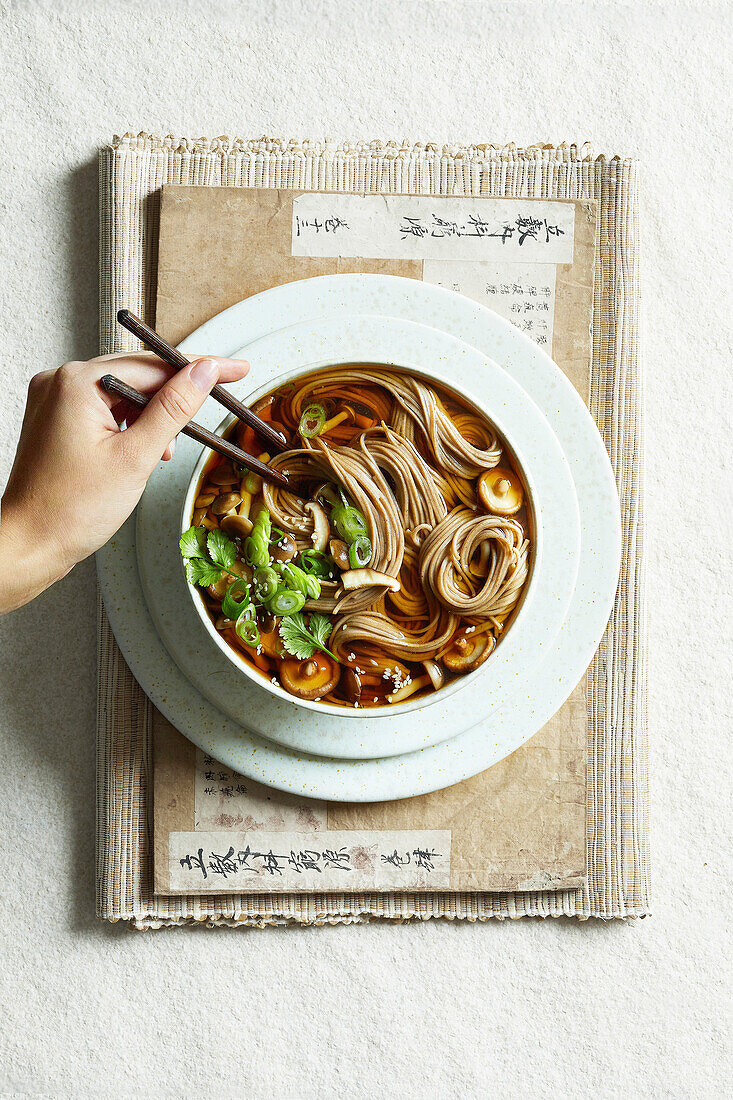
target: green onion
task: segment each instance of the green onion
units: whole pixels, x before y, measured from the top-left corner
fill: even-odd
[[[278,544],[281,540],[285,538],[285,532],[277,526],[272,526],[270,540],[270,544]]]
[[[372,556],[372,545],[370,539],[366,536],[362,535],[357,537],[349,547],[348,553],[350,566],[354,569],[361,568],[369,564]]]
[[[300,567],[307,574],[322,579],[331,579],[333,576],[333,567],[330,561],[326,555],[316,550],[307,550],[300,553]]]
[[[244,490],[254,496],[259,493],[262,487],[262,480],[260,476],[250,472],[244,480]]]
[[[272,526],[271,517],[269,511],[266,507],[262,506],[259,510],[254,521],[255,526],[261,526],[269,542]]]
[[[266,566],[257,569],[254,574],[253,579],[254,596],[257,601],[261,603],[265,603],[276,592],[280,582],[278,575],[273,568]]]
[[[293,614],[301,610],[305,603],[305,595],[300,592],[293,591],[283,586],[277,590],[273,596],[269,598],[265,605],[267,609],[271,614],[283,616]]]
[[[255,526],[250,534],[246,539],[244,545],[244,554],[246,563],[256,569],[267,567],[269,563],[269,544],[261,526]]]
[[[233,581],[226,592],[222,604],[222,613],[227,619],[237,620],[244,610],[251,602],[249,594],[249,583],[243,579]],[[241,600],[236,598],[241,596]]]
[[[339,504],[332,509],[331,518],[336,527],[341,538],[349,544],[357,538],[367,534],[367,524],[364,516],[358,509],[351,505]]]
[[[326,412],[322,405],[314,403],[306,407],[302,414],[299,425],[299,433],[306,438],[312,438],[318,436],[326,422]]]
[[[254,647],[258,645],[260,641],[260,634],[256,622],[243,614],[237,620],[235,624],[235,630],[238,636],[247,644]]]
[[[317,599],[321,593],[320,582],[316,576],[310,575],[300,568],[292,563],[284,563],[279,566],[279,570],[288,588],[310,598]]]
[[[252,531],[245,541],[244,546],[245,562],[256,569],[266,567],[269,563],[269,544],[272,526],[269,511],[263,507],[258,512]]]

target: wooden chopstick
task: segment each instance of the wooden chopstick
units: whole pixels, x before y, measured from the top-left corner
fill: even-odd
[[[275,470],[228,441],[192,421],[182,429],[182,433],[257,474],[266,480],[287,489],[293,488],[286,476]],[[140,408],[144,408],[151,399],[112,375],[104,375],[100,380],[100,385],[105,392],[119,397]]]
[[[281,433],[260,419],[256,414],[241,403],[220,384],[216,384],[211,391],[211,396],[255,431],[258,436],[267,444],[267,450],[281,452],[287,449],[287,441]],[[117,321],[150,348],[164,361],[176,369],[181,369],[190,363],[181,353],[135,315],[125,308],[117,312]]]

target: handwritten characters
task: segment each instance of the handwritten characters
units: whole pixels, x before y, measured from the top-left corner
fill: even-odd
[[[477,214],[471,214],[465,222],[461,223],[443,218],[433,212],[427,223],[424,218],[406,215],[402,217],[399,232],[403,241],[409,237],[423,238],[429,236],[434,239],[475,237],[484,238],[499,238],[503,244],[515,238],[521,247],[529,237],[532,241],[549,244],[551,238],[564,235],[565,231],[559,226],[550,224],[546,218],[536,218],[529,216],[517,216],[513,224],[505,223],[491,223]]]
[[[265,851],[253,850],[248,844],[245,849],[236,852],[231,845],[226,854],[210,852],[205,857],[203,847],[194,853],[188,853],[179,860],[181,867],[200,871],[205,880],[209,873],[226,877],[243,872],[258,874],[281,875],[286,868],[301,874],[310,871],[320,874],[325,867],[351,872],[351,855],[346,848],[318,850],[292,850],[288,853],[277,854],[271,849]]]
[[[295,215],[295,230],[298,237],[307,230],[317,235],[322,232],[326,234],[335,234],[340,230],[348,230],[349,226],[342,218],[334,215],[320,219],[316,217],[308,219]]]
[[[203,768],[203,778],[205,782],[203,793],[208,796],[213,796],[230,799],[238,795],[246,794],[248,789],[238,774],[221,766],[209,754],[204,754],[202,758]]]
[[[205,855],[203,846],[178,858],[180,866],[189,871],[199,872],[203,879],[217,875],[225,879],[233,875],[248,874],[271,876],[282,876],[285,871],[308,875],[318,875],[327,869],[346,872],[350,872],[356,869],[352,859],[354,852],[346,846],[336,848],[292,849],[288,852],[276,852],[271,848],[264,850],[253,849],[248,843],[244,849],[235,850],[231,844],[225,854],[209,850]],[[412,866],[429,873],[434,871],[442,855],[431,847],[417,847],[411,850],[378,853],[381,862],[397,868]]]
[[[440,853],[428,848],[416,848],[411,852],[400,853],[395,849],[391,854],[382,854],[381,861],[396,867],[405,867],[414,862],[415,866],[429,873],[435,870],[435,861],[440,859]]]

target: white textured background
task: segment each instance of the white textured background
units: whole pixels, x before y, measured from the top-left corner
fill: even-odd
[[[729,86],[722,59],[731,11],[724,3],[417,2],[393,0],[95,3],[0,0],[2,156],[0,486],[9,470],[30,374],[96,352],[97,150],[115,132],[146,130],[183,135],[295,136],[525,143],[589,139],[597,151],[638,155],[644,163],[643,225],[647,376],[654,916],[626,924],[549,922],[342,927],[313,930],[132,932],[95,922],[93,888],[94,570],[88,562],[32,605],[0,621],[0,716],[2,796],[0,1091],[3,1095],[315,1097],[336,1096],[476,1097],[509,1089],[577,1097],[713,1097],[729,1088],[725,924],[729,907],[730,603],[731,480],[730,281]]]

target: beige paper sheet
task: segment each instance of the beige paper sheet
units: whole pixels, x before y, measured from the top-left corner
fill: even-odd
[[[583,680],[566,704],[527,745],[482,774],[443,791],[413,799],[367,805],[328,804],[325,818],[327,830],[368,830],[375,839],[394,831],[447,830],[451,833],[449,886],[450,890],[548,890],[583,886],[586,873],[585,799],[586,687]],[[343,271],[378,271],[421,279],[424,261],[321,258],[294,255],[293,210],[298,191],[165,186],[161,197],[156,328],[175,344],[209,317],[266,287],[306,277]],[[180,874],[178,836],[194,831],[193,774],[196,756],[156,713],[153,726],[155,760],[154,799],[154,860],[156,893],[211,891],[211,875]],[[573,262],[549,266],[556,270],[554,348],[559,363],[585,398],[588,394],[595,230],[594,202],[554,203],[574,228]],[[221,893],[279,888],[270,876],[235,873],[218,876]],[[395,870],[392,879],[381,878],[381,888],[439,889],[437,875],[406,881]],[[516,199],[502,202],[507,215],[547,212],[542,200]],[[318,890],[321,873],[299,875],[300,890]],[[406,197],[392,201],[410,216],[426,206]],[[219,852],[215,833],[202,831],[199,838],[212,855]],[[480,214],[497,203],[471,199],[470,210]],[[474,270],[450,259],[457,280]],[[430,202],[446,219],[454,201]],[[252,835],[265,826],[245,811]],[[335,206],[335,196],[314,196],[328,201],[325,211]],[[234,785],[252,787],[249,781],[234,776]],[[235,816],[231,816],[233,841],[238,827]],[[284,796],[271,791],[273,804]],[[292,889],[283,878],[280,890]]]

